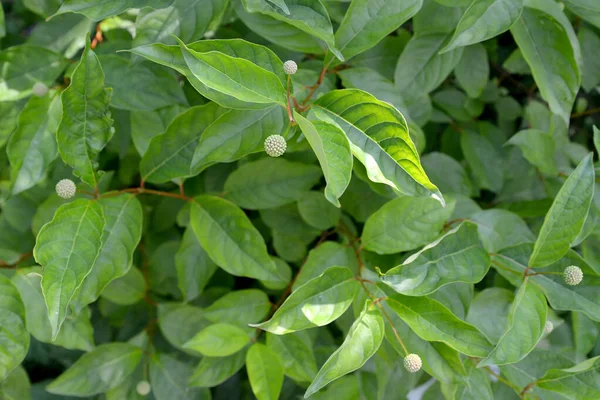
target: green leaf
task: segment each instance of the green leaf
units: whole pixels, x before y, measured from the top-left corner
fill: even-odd
[[[206,356],[213,357],[223,357],[231,355],[242,349],[250,340],[246,332],[240,328],[234,325],[222,323],[217,323],[208,326],[183,345],[184,348],[196,351]]]
[[[542,389],[550,390],[557,393],[568,399],[589,398],[595,398],[600,396],[600,385],[598,384],[599,374],[597,370],[600,362],[600,357],[595,357],[589,359],[570,368],[562,369],[550,369],[537,381],[536,386]]]
[[[193,156],[192,165],[195,173],[219,162],[231,162],[253,153],[264,152],[264,141],[269,135],[282,133],[289,122],[285,110],[278,106],[273,106],[260,110],[230,110],[221,115],[207,127],[201,137]]]
[[[267,157],[253,162],[249,162],[241,166],[230,175],[225,183],[225,197],[242,207],[248,209],[261,209],[278,207],[298,200],[305,193],[318,182],[321,176],[319,168],[315,166],[291,162],[284,159]]]
[[[188,381],[193,371],[191,366],[169,355],[156,353],[150,358],[149,367],[149,372],[152,394],[156,400],[169,400],[175,398],[179,400],[209,400],[211,397],[209,391],[205,389],[191,388],[188,387]]]
[[[192,228],[188,227],[184,233],[180,248],[175,257],[175,261],[177,270],[178,286],[182,294],[185,301],[191,301],[200,295],[217,269],[217,265],[211,260],[207,252],[203,249]]]
[[[144,296],[146,291],[146,284],[143,276],[139,269],[134,266],[131,266],[126,274],[110,282],[103,290],[101,296],[116,304],[123,305],[130,305],[135,304],[141,300]]]
[[[546,266],[558,260],[566,254],[572,243],[577,237],[583,226],[593,198],[595,177],[592,155],[590,152],[580,163],[567,179],[556,196],[554,201],[545,218],[528,265],[533,268]]]
[[[362,367],[375,353],[379,348],[383,340],[385,327],[382,315],[378,308],[368,300],[365,305],[361,313],[351,327],[343,343],[329,358],[321,368],[317,375],[307,390],[304,396],[306,398],[310,396],[331,382],[341,377]]]
[[[352,2],[342,22],[335,35],[335,41],[341,53],[348,59],[372,47],[418,12],[422,5],[422,0],[401,1],[387,0],[374,3],[367,0],[361,0]]]
[[[552,112],[560,116],[564,122],[568,124],[571,110],[580,82],[580,75],[573,49],[565,29],[550,15],[539,10],[525,7],[521,16],[511,29],[512,34],[527,62],[531,67],[533,76],[543,98],[547,101]]]
[[[45,178],[50,165],[58,155],[56,144],[56,133],[61,117],[61,106],[60,97],[51,94],[43,97],[32,97],[19,115],[16,129],[11,136],[7,146],[7,152],[11,165],[12,194],[15,195],[33,187]]]
[[[509,311],[507,322],[506,329],[496,346],[489,355],[478,364],[478,367],[493,365],[499,365],[516,363],[522,359],[534,349],[544,332],[544,326],[546,322],[547,306],[546,300],[541,291],[526,279],[519,289]]]
[[[554,157],[555,151],[554,139],[548,134],[542,131],[534,129],[528,129],[517,132],[506,144],[518,146],[522,151],[524,156],[530,163],[538,168],[543,173],[550,175],[557,175],[558,171]]]
[[[32,45],[41,46],[58,53],[63,54],[68,58],[74,57],[85,45],[86,38],[90,33],[94,25],[92,21],[82,15],[74,14],[66,14],[38,24],[33,28],[27,42]]]
[[[312,279],[319,276],[327,269],[334,266],[344,266],[350,268],[353,272],[357,272],[358,267],[354,252],[351,248],[332,241],[326,241],[310,251],[306,260],[295,279],[292,289],[294,291]]]
[[[278,399],[283,385],[284,371],[279,355],[267,346],[260,343],[255,343],[250,348],[246,356],[246,366],[252,391],[258,400],[274,400]]]
[[[30,383],[26,370],[21,366],[19,366],[13,370],[0,384],[0,396],[5,400],[32,400]]]
[[[208,387],[213,387],[222,383],[239,371],[245,364],[247,351],[245,349],[230,356],[221,358],[203,357],[198,366],[189,380],[189,386]]]
[[[567,5],[568,9],[574,13],[598,28],[600,28],[600,6],[593,0],[565,0],[565,4]]]
[[[378,100],[368,93],[353,89],[333,91],[321,97],[311,108],[320,119],[338,126],[345,132],[351,144],[352,152],[367,169],[367,173],[371,181],[386,184],[403,193],[409,195],[435,198],[443,204],[444,200],[436,186],[431,183],[422,168],[417,151],[409,135],[405,119],[398,111],[388,104]]]
[[[479,235],[487,252],[496,252],[504,248],[527,242],[535,242],[535,236],[525,222],[517,215],[509,211],[498,209],[491,209],[477,212],[470,217],[471,221],[477,224]]]
[[[204,54],[193,50],[180,43],[180,47],[185,61],[193,76],[209,88],[228,95],[245,102],[263,104],[270,104],[277,103],[285,107],[286,103],[285,89],[277,75],[245,59],[233,57],[217,51],[211,51]]]
[[[344,132],[334,125],[321,121],[310,121],[294,111],[294,117],[301,129],[305,137],[311,146],[317,157],[321,166],[327,185],[325,189],[325,195],[328,201],[337,207],[340,207],[339,199],[349,184],[351,177],[353,161],[352,154],[349,141]]]
[[[445,52],[461,47],[484,41],[494,37],[508,30],[517,20],[521,14],[523,7],[523,0],[473,0],[461,19],[452,38],[442,51]]]
[[[466,196],[471,196],[473,189],[473,185],[464,167],[458,161],[444,153],[436,152],[432,152],[423,156],[421,160],[424,169],[430,178],[439,188],[443,192],[462,194]]]
[[[266,244],[259,233],[242,210],[227,200],[211,196],[199,196],[192,202],[191,217],[190,216],[191,225],[200,243],[214,262],[229,273],[238,276],[244,276],[262,280],[286,280],[280,274],[267,252]]]
[[[497,193],[501,190],[504,184],[504,161],[501,156],[493,145],[485,136],[469,131],[465,131],[460,134],[460,145],[466,160],[471,168],[471,170],[481,188],[489,189]]]
[[[97,347],[90,352],[83,355],[68,369],[45,388],[48,392],[59,395],[85,397],[105,392],[117,386],[133,373],[142,357],[142,349],[128,343],[108,343]]]
[[[38,82],[50,87],[55,80],[62,72],[67,65],[66,61],[61,55],[49,50],[35,46],[23,45],[21,46],[15,46],[4,49],[0,52],[0,102],[13,101],[18,100],[31,95],[33,86]]]
[[[210,322],[204,318],[204,311],[198,307],[186,304],[174,303],[161,303],[158,307],[158,323],[163,335],[168,342],[179,349],[184,350],[183,345],[191,339],[200,331],[208,326]]]
[[[90,2],[87,0],[65,0],[55,15],[72,12],[82,14],[95,21],[99,21],[111,16],[117,15],[131,8],[139,8],[143,7],[162,8],[169,6],[174,0],[103,0],[99,2]]]
[[[489,373],[485,372],[481,369],[477,369],[473,363],[467,363],[466,368],[467,372],[467,376],[461,381],[448,384],[442,382],[442,391],[444,394],[446,399],[458,400],[459,399],[463,400],[490,399],[495,398],[490,383]]]
[[[106,77],[105,85],[113,88],[113,94],[111,100],[111,107],[127,110],[151,110],[176,104],[187,105],[187,101],[181,87],[174,74],[156,65],[148,63],[140,63],[130,64],[129,60],[117,55],[101,55],[99,59]]]
[[[57,131],[57,138],[58,146],[62,159],[74,169],[74,173],[86,183],[92,187],[96,187],[98,178],[96,157],[113,135],[112,122],[110,115],[109,105],[112,91],[104,87],[104,74],[97,56],[90,48],[88,42],[79,62],[72,75],[71,83],[61,96],[63,112],[63,117]]]
[[[301,198],[298,201],[298,210],[303,219],[309,224],[317,229],[324,230],[335,227],[339,222],[342,213],[340,209],[335,207],[329,202],[327,200],[321,192],[311,191],[303,194]]]
[[[265,0],[242,0],[243,7],[250,13],[259,13],[273,18],[291,25],[308,34],[316,37],[324,41],[330,50],[339,60],[344,61],[344,56],[336,49],[332,25],[326,7],[318,0],[285,0],[289,11],[288,13],[270,4]]]
[[[600,154],[600,129],[599,129],[595,126],[593,126],[593,138],[594,146],[597,152]]]
[[[584,314],[579,312],[571,312],[572,321],[573,335],[575,346],[575,350],[579,360],[586,358],[587,354],[593,350],[597,341],[597,338],[600,332],[600,326]]]
[[[466,322],[472,324],[481,332],[482,332],[491,343],[498,343],[500,339],[503,335],[508,325],[508,315],[515,296],[512,291],[503,288],[494,287],[485,289],[475,296],[469,306]]]
[[[581,47],[583,62],[583,67],[581,72],[582,76],[582,87],[588,92],[600,84],[600,63],[596,57],[594,56],[596,49],[600,48],[600,36],[592,30],[585,27],[584,25],[579,28],[578,35],[579,43]],[[600,25],[600,12],[599,10],[598,25]]]
[[[487,53],[485,47],[481,44],[475,44],[466,47],[461,58],[454,71],[457,80],[460,85],[465,91],[469,97],[474,98],[480,97],[484,90],[489,79],[489,63]]]
[[[204,317],[213,322],[225,322],[243,327],[247,327],[249,323],[257,323],[263,320],[268,314],[271,309],[271,304],[266,294],[258,289],[248,289],[229,292],[217,300],[204,310]]]
[[[85,279],[90,273],[97,259],[102,247],[102,239],[105,220],[102,207],[97,201],[80,199],[64,205],[57,210],[53,219],[40,230],[33,253],[36,261],[44,267],[42,282],[42,287],[48,310],[53,340],[57,337],[59,330],[67,315],[68,308]]]
[[[484,357],[488,355],[492,347],[484,335],[473,326],[459,319],[448,309],[438,301],[425,297],[418,298],[400,295],[395,295],[385,300],[391,309],[403,319],[415,333],[425,340],[442,342],[464,354],[475,357]]]
[[[267,332],[267,346],[275,353],[279,355],[283,365],[284,374],[296,381],[301,382],[311,382],[317,374],[317,366],[311,343],[304,338],[298,333],[293,333],[285,335],[275,335]]]
[[[85,308],[77,314],[73,313],[66,318],[56,339],[52,341],[52,329],[48,315],[48,310],[43,296],[41,283],[42,271],[41,267],[32,267],[30,268],[20,268],[13,277],[12,281],[19,291],[25,307],[25,313],[27,330],[36,340],[70,349],[89,351],[94,348],[93,328],[90,321],[91,313],[89,309]]]
[[[362,244],[365,249],[377,252],[379,254],[391,254],[415,249],[435,239],[454,210],[455,202],[451,201],[444,207],[437,201],[433,199],[422,199],[410,197],[400,197],[387,203],[367,219],[361,239]]]
[[[132,265],[133,254],[141,238],[142,233],[143,215],[142,206],[134,194],[121,194],[117,196],[101,198],[97,201],[102,207],[105,223],[102,235],[102,245],[100,251],[74,300],[76,310],[96,300],[111,281],[125,275]],[[137,287],[141,290],[140,282],[138,280]]]
[[[152,138],[147,150],[140,163],[140,172],[144,181],[155,183],[163,183],[178,178],[188,177],[194,175],[192,164],[194,153],[203,133],[217,117],[226,111],[213,102],[200,106],[192,107],[175,117],[167,128],[165,132]]]
[[[463,48],[458,48],[440,55],[439,52],[449,36],[449,34],[430,34],[432,35],[415,36],[411,39],[401,54],[395,72],[394,81],[397,87],[407,92],[414,91],[427,94],[437,88],[447,77],[452,71],[461,59],[463,52]]]
[[[440,2],[432,0],[423,0],[423,6],[413,19],[413,33],[418,36],[430,34],[445,33],[449,33],[454,30],[460,19],[464,10],[460,5],[452,4],[440,4]]]
[[[464,221],[460,226],[454,229],[410,257],[401,265],[390,270],[382,277],[382,281],[397,292],[410,296],[423,296],[434,292],[444,285],[455,282],[477,283],[485,276],[489,268],[490,262],[489,256],[478,237],[476,224]]]
[[[6,30],[5,17],[2,5],[0,3],[0,38],[2,38],[6,36]]]
[[[342,315],[351,304],[360,289],[360,285],[348,268],[344,267],[330,267],[319,276],[309,281],[294,291],[268,321],[258,324],[250,325],[278,335],[284,334],[314,327],[327,325]]]
[[[4,380],[14,368],[18,366],[24,359],[28,351],[30,339],[28,331],[26,330],[25,315],[25,308],[18,290],[8,278],[0,273],[0,318],[3,322],[0,331],[0,382]]]

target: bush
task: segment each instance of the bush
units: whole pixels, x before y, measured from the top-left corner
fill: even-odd
[[[592,0],[322,0],[17,0],[4,2],[0,28],[0,398],[13,400],[83,398],[117,400],[152,398],[157,400],[216,399],[401,399],[421,385],[426,399],[600,399],[600,208],[592,150],[599,147],[600,65],[600,3]]]

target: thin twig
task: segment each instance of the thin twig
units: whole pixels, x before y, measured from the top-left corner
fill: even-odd
[[[600,113],[600,107],[592,109],[577,113],[572,114],[569,118],[573,119],[593,114]]]

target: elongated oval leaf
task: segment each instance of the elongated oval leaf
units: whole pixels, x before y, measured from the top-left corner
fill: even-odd
[[[508,315],[515,296],[511,290],[501,288],[494,287],[487,288],[475,296],[470,304],[466,321],[479,329],[491,343],[497,343],[503,335],[508,325]]]
[[[567,179],[556,196],[554,201],[545,218],[528,265],[533,268],[546,266],[558,260],[565,255],[583,227],[586,218],[591,204],[594,193],[595,174],[591,152],[580,163]]]
[[[189,301],[194,299],[200,295],[210,279],[217,269],[217,265],[211,260],[207,253],[202,247],[195,234],[192,228],[188,227],[183,236],[179,250],[176,255],[175,263],[176,261],[178,287],[183,295],[184,300]]]
[[[385,327],[382,315],[378,308],[370,301],[366,301],[363,309],[361,313],[352,325],[343,343],[329,358],[321,368],[317,375],[305,393],[304,397],[307,398],[331,382],[341,377],[362,367],[375,353],[379,348],[383,340]]]
[[[188,381],[193,372],[192,366],[188,363],[182,361],[170,355],[157,353],[152,355],[150,361],[149,372],[152,394],[156,400],[169,400],[175,398],[182,400],[211,400],[209,389],[191,388],[188,387]]]
[[[304,382],[309,382],[313,380],[317,373],[317,367],[315,358],[310,341],[304,340],[299,333],[292,333],[284,335],[275,335],[267,332],[267,346],[272,349],[275,353],[280,355],[285,375],[297,381]]]
[[[387,300],[387,305],[408,324],[413,331],[423,339],[429,341],[438,341],[443,342],[460,352],[467,355],[477,357],[485,357],[493,348],[484,335],[473,326],[459,319],[448,309],[443,305],[435,300],[425,297],[418,298],[400,295],[395,295]]]
[[[504,162],[501,156],[487,137],[470,131],[461,132],[460,141],[460,145],[465,158],[466,159],[477,182],[481,188],[489,189],[499,194],[504,184]]]
[[[343,132],[337,126],[321,121],[310,121],[294,111],[294,118],[302,130],[304,135],[310,144],[318,159],[327,183],[325,190],[325,197],[333,204],[337,207],[340,207],[339,199],[347,187],[350,181],[352,171],[353,159],[348,139]]]
[[[478,367],[516,363],[522,359],[534,349],[544,332],[544,327],[546,322],[547,306],[546,299],[540,290],[525,280],[517,293],[509,311],[506,330],[496,346],[488,356],[478,364]]]
[[[104,87],[104,74],[97,56],[90,48],[88,43],[78,65],[72,74],[71,83],[61,96],[63,111],[63,116],[57,132],[57,138],[58,146],[62,159],[74,169],[74,173],[86,183],[92,187],[96,187],[98,178],[96,157],[113,135],[109,106],[111,95],[111,90]]]
[[[134,266],[131,266],[126,274],[111,281],[104,289],[101,294],[102,298],[107,299],[115,304],[124,305],[133,305],[143,299],[146,292],[146,284],[142,272]]]
[[[163,335],[168,342],[179,349],[184,350],[183,345],[191,339],[200,331],[210,325],[210,322],[204,319],[204,313],[201,308],[187,304],[173,303],[163,303],[158,306],[158,323]]]
[[[281,276],[274,263],[269,256],[263,239],[259,233],[242,210],[229,201],[217,197],[207,196],[199,196],[192,203],[191,215],[190,219],[192,228],[202,246],[214,262],[229,273],[238,276],[245,276],[262,280],[285,280],[285,277]]]
[[[488,252],[495,252],[507,247],[509,247],[523,243],[535,241],[535,236],[525,222],[517,215],[508,211],[500,209],[491,209],[477,212],[471,216],[470,220],[477,224],[479,235],[484,246]]]
[[[205,312],[204,317],[213,322],[224,322],[245,327],[250,323],[255,323],[260,321],[266,317],[272,307],[266,294],[258,289],[247,289],[243,290],[233,291],[225,295],[217,300],[204,310]]]
[[[193,350],[210,357],[225,357],[233,354],[242,349],[250,340],[246,332],[240,328],[234,325],[222,323],[217,323],[208,326],[183,345],[184,348]]]
[[[18,290],[8,278],[0,273],[0,319],[2,322],[0,329],[0,381],[4,380],[11,371],[23,361],[28,351],[30,339],[29,333],[26,329],[25,308]]]
[[[60,395],[85,397],[105,392],[117,386],[130,375],[134,372],[142,357],[142,349],[134,345],[123,343],[110,343],[99,346],[90,352],[85,354],[48,386],[46,390],[51,393]]]
[[[366,168],[369,179],[374,182],[383,183],[405,194],[415,196],[432,197],[444,204],[442,196],[436,186],[432,184],[422,168],[418,153],[408,133],[408,128],[404,117],[394,108],[386,103],[380,101],[368,93],[354,89],[333,91],[323,96],[315,102],[312,109],[320,119],[338,126],[345,132],[351,144],[352,152]]]
[[[227,357],[203,357],[198,366],[189,380],[189,386],[208,387],[213,387],[222,383],[237,372],[244,366],[247,352],[247,350],[245,349]]]
[[[347,267],[354,272],[357,272],[358,268],[354,252],[351,248],[347,247],[336,242],[327,241],[310,251],[306,260],[297,275],[292,288],[294,291],[310,280],[320,275],[328,268],[334,266],[342,266]]]
[[[254,394],[258,400],[278,400],[282,388],[284,375],[283,368],[279,355],[265,345],[260,343],[256,343],[250,347],[246,356],[246,366],[251,387]]]
[[[599,374],[597,370],[600,363],[600,357],[595,357],[584,361],[570,368],[562,369],[550,369],[537,382],[536,386],[542,389],[550,390],[570,399],[587,398],[595,398],[600,396],[600,385],[598,384]]]
[[[102,0],[98,2],[91,2],[87,0],[65,0],[55,15],[72,12],[82,14],[95,21],[99,21],[107,17],[119,14],[131,8],[140,8],[146,6],[156,8],[161,8],[169,6],[174,0]]]
[[[330,267],[320,275],[297,289],[292,293],[275,313],[271,319],[260,324],[250,324],[253,326],[280,335],[313,327],[327,325],[342,315],[350,305],[360,289],[360,285],[348,268],[344,267]]]
[[[225,188],[226,197],[241,207],[249,209],[262,209],[278,207],[296,201],[320,180],[321,175],[319,170],[316,166],[290,162],[283,159],[267,157],[253,162],[246,163],[230,175],[225,183]]]
[[[53,219],[40,230],[33,253],[36,261],[43,267],[42,287],[48,310],[53,340],[57,337],[60,328],[67,314],[68,308],[78,290],[93,267],[102,247],[102,239],[105,220],[102,207],[97,201],[80,199],[64,205],[57,210]]]

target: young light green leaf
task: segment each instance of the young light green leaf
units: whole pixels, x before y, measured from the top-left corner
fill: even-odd
[[[518,146],[522,151],[525,158],[533,165],[540,169],[541,172],[550,175],[557,175],[558,171],[554,157],[555,151],[554,139],[548,134],[542,131],[534,129],[528,129],[517,132],[506,144]]]
[[[247,327],[249,323],[257,323],[264,319],[268,314],[271,308],[271,304],[267,295],[263,292],[257,289],[247,289],[243,290],[233,291],[225,295],[217,300],[204,310],[204,318],[213,322],[224,322],[244,327]]]
[[[493,347],[482,333],[473,326],[459,319],[448,309],[438,301],[425,297],[418,298],[400,295],[395,295],[385,301],[394,312],[409,325],[412,330],[424,340],[442,342],[464,354],[475,357],[486,357]]]
[[[278,207],[296,201],[313,186],[318,182],[321,176],[319,168],[313,165],[291,162],[284,159],[267,157],[256,161],[244,164],[230,175],[225,183],[225,197],[241,207],[248,209],[262,209]]]
[[[486,275],[490,264],[490,259],[478,236],[476,224],[464,221],[460,226],[454,229],[409,258],[401,265],[391,269],[382,278],[383,282],[399,293],[410,296],[423,296],[434,292],[444,285],[455,282],[477,283]]]
[[[82,14],[95,21],[99,21],[111,16],[117,15],[131,8],[139,8],[143,7],[162,8],[169,6],[174,0],[103,0],[99,2],[91,2],[87,0],[65,0],[59,9],[54,15],[58,15],[69,12]]]
[[[523,55],[530,67],[534,78],[543,98],[547,101],[552,112],[560,116],[564,122],[568,125],[570,114],[580,82],[580,75],[571,42],[563,27],[550,15],[539,10],[525,7],[521,16],[513,26],[511,32]]]
[[[18,100],[31,95],[33,86],[37,83],[41,83],[48,87],[51,86],[54,81],[61,73],[67,65],[66,60],[59,54],[41,47],[25,45],[6,48],[0,54],[0,102],[13,101]]]
[[[180,248],[175,257],[175,261],[177,270],[178,286],[182,294],[185,301],[191,301],[200,295],[217,269],[217,265],[212,261],[207,253],[202,247],[195,234],[192,228],[188,227],[185,232],[182,239]]]
[[[0,382],[4,380],[14,368],[18,366],[24,360],[29,348],[30,337],[26,327],[25,307],[18,290],[8,278],[0,273],[0,320],[2,320],[2,327],[0,330]]]
[[[385,327],[382,315],[379,309],[368,299],[361,313],[352,325],[343,343],[329,358],[321,368],[317,375],[305,393],[304,398],[307,398],[331,382],[341,377],[362,367],[375,353],[379,348],[383,340]]]
[[[104,289],[101,294],[102,297],[116,304],[123,305],[130,305],[135,304],[141,300],[144,296],[146,291],[146,284],[142,272],[134,266],[131,266],[125,275],[122,276],[111,281]]]
[[[48,392],[59,395],[85,397],[105,392],[117,386],[134,372],[142,357],[142,348],[126,343],[108,343],[97,347],[90,352],[83,355],[68,369],[45,388]]]
[[[180,48],[185,61],[193,76],[209,88],[234,97],[245,102],[263,104],[270,104],[277,103],[285,107],[286,103],[285,89],[282,83],[276,75],[249,61],[244,59],[232,57],[220,52],[212,51],[205,53],[197,52],[180,43]]]
[[[348,59],[374,46],[381,40],[400,26],[419,11],[422,5],[422,0],[399,1],[393,0],[386,0],[372,3],[368,0],[355,0],[350,5],[341,24],[335,34],[335,42],[343,56]]]
[[[325,196],[335,207],[340,207],[339,199],[347,187],[350,181],[352,171],[353,159],[349,141],[344,132],[334,125],[321,121],[310,121],[294,111],[294,117],[301,129],[305,137],[311,146],[318,159],[327,183],[325,190]]]
[[[600,387],[598,384],[599,374],[597,370],[600,363],[600,357],[595,357],[584,361],[570,368],[562,369],[550,369],[537,381],[536,386],[542,389],[551,390],[552,392],[559,393],[562,397],[570,399],[587,398],[595,398],[600,396]]]
[[[355,280],[351,271],[345,267],[330,267],[320,275],[300,287],[293,292],[269,320],[260,324],[252,324],[250,325],[278,335],[284,334],[314,327],[327,325],[342,315],[350,305],[360,289],[360,283]]]
[[[223,323],[217,323],[208,326],[183,345],[184,348],[196,351],[206,356],[213,357],[225,357],[233,354],[245,347],[250,341],[247,333],[240,328],[234,325]]]
[[[5,400],[32,400],[31,393],[31,385],[26,370],[21,366],[14,368],[11,372],[0,384],[0,397]]]
[[[227,357],[221,357],[217,358],[211,357],[203,357],[198,366],[189,380],[189,386],[206,387],[213,387],[219,385],[239,371],[244,366],[246,359],[247,350],[245,349]]]
[[[266,244],[260,234],[252,224],[244,212],[232,203],[224,199],[211,196],[199,196],[192,202],[191,217],[190,216],[191,225],[200,243],[214,262],[229,273],[238,276],[244,276],[262,280],[286,280],[280,274],[267,252]]]
[[[466,47],[461,58],[454,71],[457,80],[460,85],[465,91],[470,98],[478,98],[483,92],[489,79],[489,62],[486,49],[482,44],[475,44]]]
[[[500,34],[508,30],[515,22],[519,17],[523,8],[523,0],[473,0],[461,19],[451,40],[441,51],[446,52],[464,46],[484,41]]]
[[[523,243],[535,241],[535,236],[525,222],[517,215],[509,211],[498,209],[490,209],[477,212],[470,217],[471,221],[477,224],[479,235],[484,246],[488,252],[496,252],[504,248],[514,246]]]
[[[595,177],[592,153],[589,153],[567,179],[556,196],[554,201],[545,218],[528,265],[533,268],[546,266],[558,260],[566,254],[572,243],[577,237],[583,226],[593,198]]]
[[[255,343],[250,348],[246,356],[246,366],[252,391],[258,400],[278,400],[283,384],[284,372],[280,356],[267,346],[260,343]]]
[[[469,131],[461,132],[460,139],[460,145],[466,160],[471,168],[471,170],[481,188],[489,189],[497,193],[501,190],[504,184],[504,161],[496,149],[492,144],[485,136]]]
[[[292,289],[294,291],[312,279],[319,276],[328,268],[334,266],[342,266],[347,267],[352,271],[357,272],[358,268],[357,262],[353,250],[336,242],[327,241],[310,251],[306,260],[295,279]]]
[[[111,90],[104,87],[104,74],[96,54],[91,50],[88,42],[79,62],[72,75],[71,83],[61,96],[63,112],[63,117],[57,131],[58,148],[63,160],[74,169],[74,173],[90,186],[96,187],[98,178],[96,157],[113,135],[112,122],[110,115],[109,105],[111,96]]]
[[[311,382],[317,374],[317,366],[311,343],[303,338],[299,333],[292,333],[285,335],[275,335],[267,332],[267,346],[273,350],[277,354],[279,354],[283,365],[284,374],[296,381],[303,382]]]
[[[410,197],[400,197],[387,203],[368,218],[365,224],[361,240],[365,249],[377,252],[379,254],[392,254],[415,249],[430,242],[437,237],[446,222],[453,213],[455,202],[451,201],[443,208],[438,201],[431,199],[422,199]]]
[[[194,388],[188,388],[188,381],[193,372],[193,368],[189,364],[167,354],[156,353],[150,358],[149,367],[149,375],[151,388],[153,397],[157,400],[169,400],[175,398],[179,400],[211,400],[210,392],[206,389]]]
[[[425,197],[432,197],[444,204],[443,198],[437,187],[430,182],[421,165],[418,153],[408,133],[408,128],[404,117],[394,108],[386,103],[380,101],[368,93],[354,89],[334,90],[323,96],[314,103],[312,109],[320,119],[338,126],[345,132],[351,144],[352,152],[366,168],[368,176],[371,181],[388,185],[404,194]]]
[[[496,346],[487,357],[482,360],[478,365],[478,367],[493,365],[499,365],[516,363],[522,359],[534,349],[544,332],[544,327],[546,322],[547,304],[543,294],[539,289],[525,280],[519,289],[511,306],[508,316],[506,329]]]
[[[264,152],[264,139],[273,134],[281,134],[289,122],[285,110],[277,105],[258,110],[231,110],[218,117],[204,132],[200,138],[192,160],[193,172],[196,173],[216,163],[235,161],[245,156],[253,153]]]
[[[42,288],[48,309],[48,315],[52,329],[52,338],[56,339],[61,326],[67,314],[68,308],[85,279],[90,273],[99,255],[102,245],[102,239],[105,220],[102,207],[97,201],[80,199],[64,205],[57,210],[52,221],[45,225],[38,234],[35,247],[33,252],[35,259],[43,268]]]
[[[163,183],[178,178],[193,176],[192,163],[194,153],[203,133],[217,117],[226,111],[213,102],[207,104],[190,108],[177,116],[169,125],[166,131],[152,139],[140,163],[140,172],[144,181],[155,183]]]
[[[61,104],[59,96],[53,94],[42,97],[33,96],[19,115],[16,129],[8,140],[7,152],[11,165],[12,194],[15,195],[33,187],[45,178],[50,165],[58,155],[56,143],[56,133],[61,117]]]

